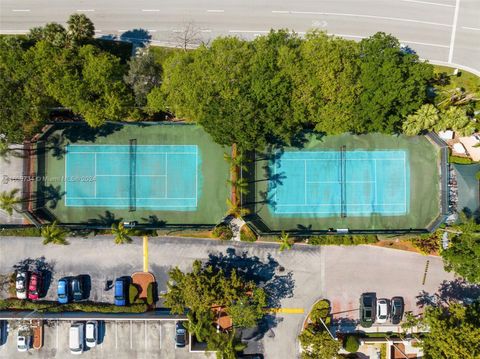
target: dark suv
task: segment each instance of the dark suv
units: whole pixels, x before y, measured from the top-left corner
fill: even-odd
[[[375,293],[363,293],[360,298],[360,322],[361,326],[366,328],[371,327],[374,322],[375,318],[376,297]]]
[[[76,277],[72,278],[70,283],[72,296],[74,301],[79,301],[84,299],[84,295],[83,282],[81,277]]]
[[[392,324],[396,325],[400,323],[402,320],[404,312],[404,302],[403,297],[402,297],[396,296],[398,297],[393,297],[391,300],[391,318]]]

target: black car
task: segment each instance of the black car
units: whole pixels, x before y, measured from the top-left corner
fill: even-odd
[[[74,301],[79,301],[84,299],[84,294],[83,283],[80,277],[75,277],[73,278],[72,278],[70,283],[72,296]]]
[[[399,297],[397,296],[398,297],[393,297],[391,300],[391,318],[392,324],[399,324],[402,320],[404,312],[404,302],[403,297]]]
[[[182,321],[178,321],[176,322],[175,339],[175,346],[178,348],[182,348],[186,346],[187,338],[187,331],[184,326]]]
[[[360,325],[366,328],[371,327],[375,320],[376,297],[375,293],[363,293],[360,298]]]

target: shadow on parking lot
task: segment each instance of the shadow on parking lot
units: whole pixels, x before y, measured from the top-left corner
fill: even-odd
[[[280,299],[292,297],[295,284],[292,272],[285,272],[285,268],[281,267],[278,262],[269,254],[266,262],[262,262],[258,256],[249,256],[247,250],[237,254],[235,248],[227,248],[226,255],[222,253],[214,254],[210,254],[207,265],[211,265],[216,268],[221,269],[228,275],[234,268],[240,276],[247,280],[251,280],[260,286],[264,288],[268,296],[268,305],[271,307],[280,307]]]
[[[90,275],[86,274],[80,274],[82,275],[78,275],[78,278],[81,282],[83,286],[83,291],[84,291],[83,295],[83,299],[89,299],[91,291],[91,288],[92,284]]]
[[[98,344],[102,344],[104,340],[106,332],[106,328],[105,321],[101,320],[103,321],[98,321],[98,332],[97,337],[98,335],[97,342]]]
[[[44,297],[47,293],[50,287],[52,281],[52,277],[54,270],[55,263],[51,261],[47,262],[44,256],[33,259],[34,258],[27,258],[22,260],[12,267],[17,271],[24,271],[35,272],[40,274],[42,278],[42,286],[41,290],[40,297]]]
[[[423,290],[416,296],[417,304],[420,308],[427,306],[435,306],[445,304],[452,302],[460,302],[468,304],[480,297],[480,285],[470,283],[462,279],[458,278],[451,281],[443,281],[440,286],[437,293],[430,293]]]

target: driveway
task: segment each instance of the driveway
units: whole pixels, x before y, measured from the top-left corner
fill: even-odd
[[[272,297],[271,306],[281,306],[283,311],[267,318],[259,335],[262,339],[266,358],[295,358],[298,354],[298,344],[296,339],[309,308],[320,298],[331,299],[334,312],[344,312],[354,320],[358,307],[357,302],[361,293],[368,291],[376,292],[378,297],[404,296],[408,310],[416,310],[417,296],[423,291],[430,293],[438,291],[443,281],[453,281],[455,276],[444,271],[441,258],[423,256],[413,253],[371,246],[357,246],[345,247],[333,246],[319,247],[296,245],[291,251],[279,252],[277,244],[263,243],[222,242],[210,240],[167,237],[150,238],[149,248],[150,271],[154,274],[158,282],[160,292],[165,290],[169,269],[175,266],[188,271],[195,259],[208,260],[226,269],[235,268],[264,285]],[[0,237],[0,274],[12,271],[12,266],[26,258],[40,258],[52,268],[54,278],[69,274],[90,274],[92,282],[92,293],[97,299],[106,300],[112,296],[96,294],[102,292],[105,279],[121,275],[127,275],[142,269],[142,240],[136,237],[130,245],[115,245],[111,237],[99,237],[85,239],[79,238],[70,239],[71,244],[67,246],[43,246],[39,238],[12,238]],[[423,282],[427,260],[429,261],[427,274]]]

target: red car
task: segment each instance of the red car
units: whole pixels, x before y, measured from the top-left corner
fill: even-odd
[[[38,300],[39,298],[42,286],[42,280],[41,276],[37,273],[32,273],[30,277],[28,291],[28,299],[33,300]]]

